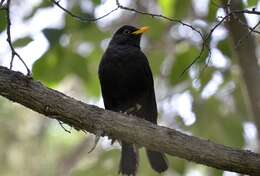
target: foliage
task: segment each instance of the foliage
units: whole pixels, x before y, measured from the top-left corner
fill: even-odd
[[[167,103],[172,104],[172,97],[187,92],[192,98],[192,110],[196,117],[195,122],[189,125],[185,124],[185,118],[178,109],[169,114],[160,109],[161,120],[167,122],[176,122],[173,126],[197,136],[218,142],[227,145],[242,148],[246,145],[243,128],[243,124],[250,120],[242,94],[243,83],[236,71],[231,71],[237,64],[234,59],[228,41],[227,35],[216,42],[215,38],[210,38],[209,43],[223,55],[226,64],[222,66],[215,64],[218,60],[211,61],[208,51],[204,51],[198,61],[187,71],[182,74],[183,70],[199,55],[202,42],[191,28],[175,23],[138,14],[134,15],[130,12],[123,11],[119,16],[111,20],[109,25],[96,22],[87,22],[79,21],[64,13],[63,21],[64,25],[58,28],[49,27],[43,28],[41,32],[48,41],[49,47],[41,57],[34,62],[32,69],[34,79],[41,81],[48,86],[67,91],[76,97],[93,103],[100,99],[100,94],[97,70],[99,62],[105,47],[114,30],[125,23],[134,24],[138,26],[149,25],[152,30],[144,36],[143,49],[149,59],[156,82],[156,91],[159,103],[163,104]],[[56,175],[58,167],[64,156],[68,156],[87,135],[73,131],[71,135],[63,131],[56,122],[30,117],[39,115],[27,111],[19,106],[15,109],[7,100],[0,99],[0,106],[1,110],[0,117],[0,146],[1,150],[0,155],[0,175],[38,175]],[[160,10],[162,14],[179,19],[199,28],[204,32],[209,30],[217,21],[216,17],[219,8],[213,0],[208,3],[208,10],[206,14],[201,16],[200,11],[196,10],[191,0],[160,0],[155,2],[147,0],[147,3],[137,2],[136,7],[133,2],[127,5],[152,11],[150,5],[154,8]],[[72,176],[93,175],[116,175],[120,152],[117,147],[107,150],[100,144],[94,153],[89,154],[84,150],[73,168],[71,172]],[[204,175],[222,175],[222,171],[202,166],[198,166],[177,158],[169,157],[171,168],[167,175],[186,175],[191,169],[203,170]],[[79,0],[75,1],[67,1],[68,10],[85,17],[95,17],[95,11],[102,6],[103,1],[95,0]],[[37,5],[23,18],[24,22],[30,21],[39,11],[54,8],[51,2],[43,0]],[[156,175],[150,168],[143,150],[141,152],[140,175]],[[213,81],[215,73],[222,79],[217,86],[215,82],[216,90],[208,96],[203,96],[207,88]],[[25,47],[33,41],[31,35],[18,38],[14,43],[14,47]],[[5,33],[6,21],[0,20],[0,31]],[[255,7],[258,1],[248,0],[248,7]],[[82,8],[88,3],[90,4],[90,8]],[[4,11],[0,11],[0,18],[4,16]],[[110,21],[108,17],[99,21]],[[18,128],[13,130],[14,124]],[[100,143],[106,143],[105,139]],[[165,124],[172,127],[170,123]]]

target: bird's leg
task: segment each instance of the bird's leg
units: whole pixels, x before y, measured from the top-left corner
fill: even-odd
[[[133,113],[131,112],[136,112],[140,110],[142,106],[140,104],[136,104],[135,106],[128,108],[126,111],[122,112],[124,111],[119,111],[119,112],[127,115]],[[116,139],[110,136],[109,135],[109,139],[111,139],[111,145],[113,145],[116,140]]]

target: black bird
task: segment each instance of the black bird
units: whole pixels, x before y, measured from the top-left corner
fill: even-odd
[[[131,114],[157,124],[157,108],[154,90],[153,76],[147,59],[146,57],[140,48],[140,41],[142,34],[148,30],[148,27],[143,27],[139,29],[129,25],[125,25],[117,30],[113,36],[101,60],[98,71],[105,108],[111,110]],[[135,145],[122,141],[122,145],[121,158],[119,168],[119,173],[126,175],[136,175],[138,164],[138,150]],[[146,150],[147,155],[151,166],[154,170],[160,173],[168,169],[167,159],[164,154],[156,151]]]

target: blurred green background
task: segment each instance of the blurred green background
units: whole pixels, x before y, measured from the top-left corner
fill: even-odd
[[[99,61],[114,31],[122,25],[127,24],[138,26],[150,26],[150,31],[143,36],[142,47],[149,60],[155,80],[155,88],[159,112],[159,124],[182,131],[186,133],[233,147],[257,150],[257,135],[256,128],[248,112],[246,102],[243,96],[244,92],[244,87],[236,60],[232,54],[228,39],[228,33],[224,26],[217,27],[209,41],[212,53],[210,59],[206,50],[201,57],[187,72],[180,76],[183,71],[199,54],[202,42],[200,37],[194,30],[175,22],[138,14],[123,10],[119,10],[102,19],[95,22],[83,22],[71,17],[47,0],[12,0],[11,8],[12,30],[14,45],[21,56],[32,70],[34,79],[42,82],[49,87],[56,89],[85,102],[103,107],[97,73]],[[120,147],[117,143],[112,146],[107,138],[102,138],[97,147],[92,153],[88,153],[94,142],[93,135],[77,131],[65,125],[71,133],[65,132],[56,121],[43,116],[1,97],[0,106],[0,175],[7,176],[53,176],[86,176],[117,175],[120,156]],[[123,5],[141,10],[176,18],[197,28],[204,34],[219,21],[219,16],[223,15],[223,9],[218,5],[219,1],[207,0],[144,0],[140,1],[120,0]],[[96,18],[105,14],[116,7],[115,0],[61,0],[60,4],[76,14],[88,18]],[[161,175],[170,176],[205,176],[233,176],[237,174],[218,170],[186,161],[169,155],[170,170]],[[0,39],[1,47],[0,51],[1,65],[9,66],[10,58],[10,52],[6,40],[6,28],[5,11],[0,11]],[[140,152],[139,176],[152,176],[157,174],[151,170],[143,149]],[[260,6],[257,0],[244,0],[244,6],[248,8]],[[247,20],[252,27],[260,18],[248,14]],[[19,61],[15,60],[14,69],[26,72]],[[260,37],[255,35],[257,41]]]

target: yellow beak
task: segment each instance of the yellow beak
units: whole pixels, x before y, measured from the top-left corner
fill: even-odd
[[[143,26],[145,27],[142,27],[139,29],[131,33],[135,35],[142,34],[145,32],[146,32],[150,29],[149,28],[148,26]]]

